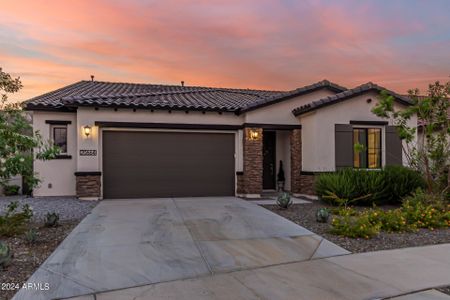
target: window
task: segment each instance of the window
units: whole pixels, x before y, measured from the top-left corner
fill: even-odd
[[[359,168],[376,169],[381,168],[381,128],[353,128],[354,160],[354,167]]]
[[[54,144],[60,148],[62,154],[67,154],[67,126],[53,126],[52,128],[52,132],[53,136],[52,138],[54,142]]]

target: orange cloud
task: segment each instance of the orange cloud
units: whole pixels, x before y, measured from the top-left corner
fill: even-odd
[[[393,4],[381,4],[365,2],[285,1],[252,0],[248,1],[176,1],[172,0],[151,2],[139,1],[100,0],[58,1],[4,1],[0,17],[5,25],[0,28],[0,65],[7,71],[22,76],[25,87],[14,99],[25,99],[64,85],[95,75],[97,80],[164,83],[177,83],[181,80],[193,85],[241,87],[246,88],[291,89],[325,78],[350,87],[370,80],[401,92],[413,87],[426,88],[427,82],[449,79],[450,55],[447,50],[450,43],[449,20],[435,16],[446,12],[440,7],[410,9]]]

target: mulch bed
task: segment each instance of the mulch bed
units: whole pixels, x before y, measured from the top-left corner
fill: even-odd
[[[333,235],[328,232],[330,225],[326,223],[320,223],[316,222],[315,214],[318,208],[328,206],[318,201],[315,201],[310,204],[300,204],[292,205],[289,209],[284,210],[275,205],[266,205],[264,207],[302,226],[315,233],[340,246],[354,253],[411,247],[437,244],[450,243],[450,229],[444,229],[434,230],[422,229],[416,232],[398,233],[390,233],[382,232],[377,236],[368,240],[360,238],[356,239]]]
[[[40,223],[31,224],[31,228],[35,228],[38,234],[38,239],[36,243],[30,246],[26,241],[23,235],[19,236],[0,239],[6,242],[12,249],[14,256],[11,264],[4,270],[0,270],[0,284],[5,283],[12,283],[22,285],[47,258],[56,248],[80,221],[64,221],[66,222],[61,222],[59,226],[52,228],[42,227],[44,226]],[[0,299],[11,299],[18,290],[0,290]]]

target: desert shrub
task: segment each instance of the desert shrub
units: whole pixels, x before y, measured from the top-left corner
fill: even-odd
[[[330,204],[341,206],[343,201],[347,204],[362,205],[376,205],[401,202],[402,197],[409,195],[415,190],[424,186],[424,181],[418,173],[410,169],[400,166],[392,166],[379,170],[366,170],[346,169],[331,173],[325,173],[318,176],[315,185],[317,194],[321,200]]]
[[[45,222],[45,226],[48,227],[55,227],[59,225],[59,218],[60,218],[58,213],[54,212],[50,213],[47,213],[46,215]]]
[[[357,237],[370,238],[382,231],[389,232],[397,232],[414,231],[420,228],[425,228],[430,229],[450,227],[450,204],[442,205],[442,202],[426,202],[427,194],[419,190],[412,195],[407,197],[400,208],[385,211],[377,208],[366,209],[361,212],[352,207],[343,207],[332,209],[334,216],[331,225],[331,233],[353,238]]]
[[[277,198],[277,204],[280,208],[285,209],[289,208],[292,204],[293,202],[291,198],[289,193],[285,192],[283,192],[279,194]]]
[[[379,218],[378,221],[381,226],[381,231],[392,232],[402,232],[414,230],[415,226],[407,221],[407,218],[404,213],[401,209],[392,209],[394,210],[380,211],[378,214]]]
[[[9,246],[9,245],[2,241],[0,241],[0,270],[2,270],[6,268],[11,263],[13,255],[10,247]]]
[[[3,189],[5,196],[14,196],[19,194],[20,187],[16,185],[5,185],[4,184]]]
[[[38,235],[37,231],[33,228],[26,232],[24,237],[25,237],[26,242],[30,245],[34,244],[36,243],[38,239]]]
[[[435,205],[420,201],[423,196],[422,192],[419,192],[407,198],[406,198],[401,208],[406,219],[410,226],[417,228],[426,228],[430,229],[450,227],[450,205],[445,206],[441,206],[441,204]]]
[[[344,236],[352,238],[363,238],[368,239],[373,237],[379,234],[381,227],[380,223],[372,223],[369,214],[365,212],[355,216],[351,213],[347,214],[343,213],[338,217],[334,217],[331,222],[332,226],[330,231],[332,234]]]
[[[384,180],[385,190],[386,194],[382,196],[385,197],[387,203],[397,203],[403,198],[411,194],[419,188],[423,189],[426,188],[426,183],[421,174],[411,169],[405,167],[399,166],[386,166],[383,171],[384,175]]]
[[[316,221],[320,223],[327,223],[330,216],[330,213],[328,209],[321,207],[323,208],[319,208],[316,212]]]
[[[28,204],[23,205],[21,211],[18,211],[18,202],[12,202],[7,206],[6,213],[0,217],[0,236],[13,236],[18,234],[22,234],[26,229],[26,226],[31,218],[33,214],[31,208]]]

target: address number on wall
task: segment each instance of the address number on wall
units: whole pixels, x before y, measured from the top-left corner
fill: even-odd
[[[97,150],[80,150],[80,156],[96,156],[97,154]]]

